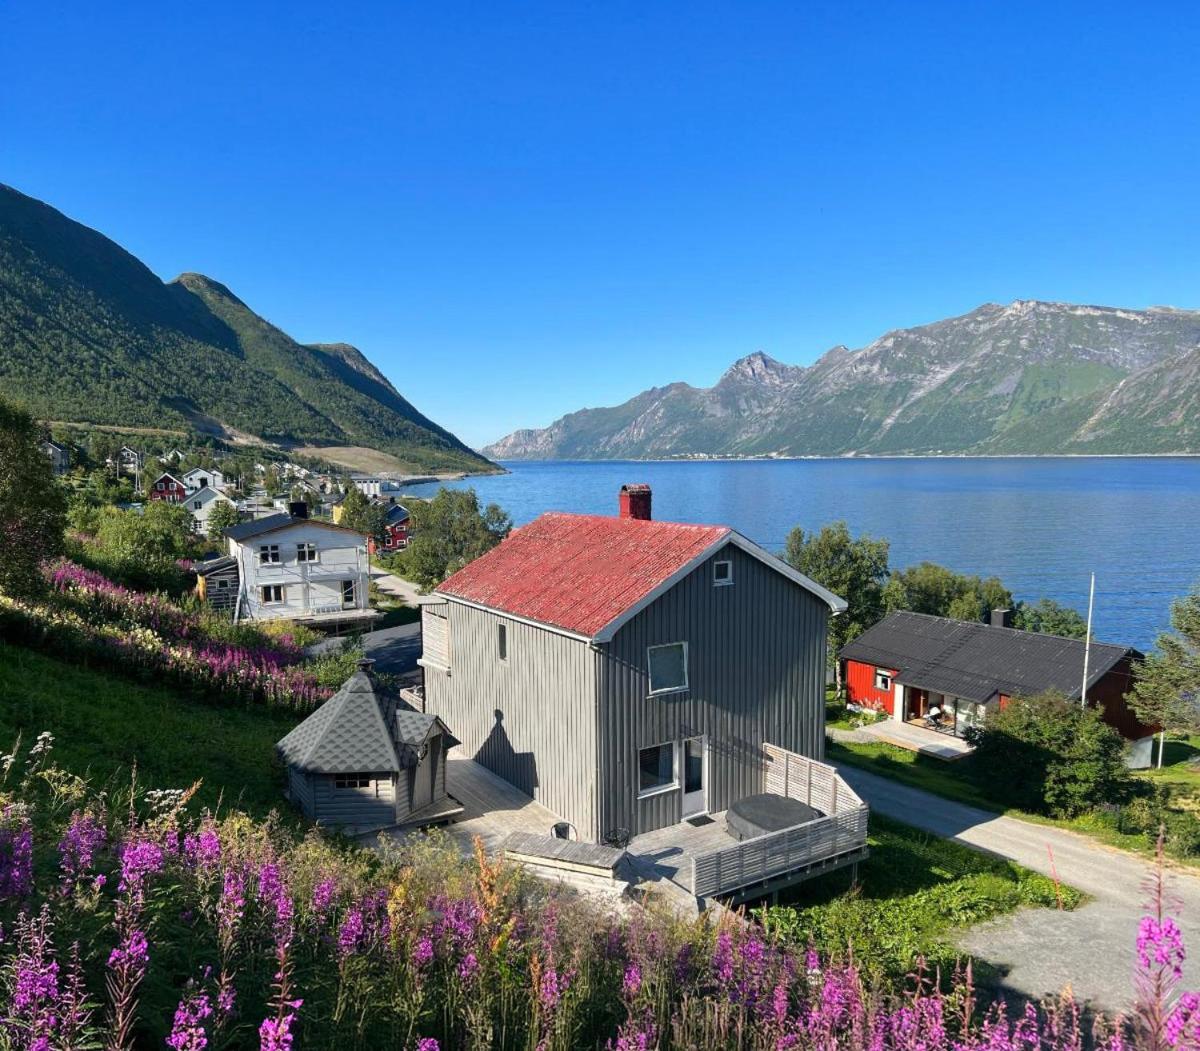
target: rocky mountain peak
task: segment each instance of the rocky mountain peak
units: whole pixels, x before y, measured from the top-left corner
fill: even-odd
[[[778,385],[788,381],[796,368],[782,363],[760,350],[740,358],[729,367],[720,380],[720,384],[727,384],[731,382],[745,382]]]

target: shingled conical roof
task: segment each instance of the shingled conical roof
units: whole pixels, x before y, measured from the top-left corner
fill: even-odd
[[[348,679],[335,694],[277,744],[277,749],[285,762],[302,770],[316,773],[397,772],[402,768],[386,721],[385,710],[394,712],[394,703],[377,691],[377,686],[365,669],[360,669]]]

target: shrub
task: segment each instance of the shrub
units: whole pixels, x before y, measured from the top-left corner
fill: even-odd
[[[1027,810],[1061,816],[1075,816],[1103,804],[1121,803],[1129,797],[1131,781],[1124,759],[1124,743],[1118,732],[1104,723],[1095,709],[1085,709],[1059,692],[1050,691],[1027,698],[1015,698],[1002,710],[990,711],[985,723],[967,730],[967,738],[976,748],[972,769],[1003,801]]]

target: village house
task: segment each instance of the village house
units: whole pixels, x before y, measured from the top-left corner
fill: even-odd
[[[1131,740],[1148,739],[1155,729],[1140,723],[1124,699],[1132,686],[1133,663],[1143,655],[1129,647],[1092,641],[1089,649],[1082,640],[1014,629],[1009,610],[996,610],[987,623],[962,621],[910,612],[893,612],[849,643],[839,652],[849,704],[882,713],[894,722],[961,738],[968,727],[984,722],[989,711],[1004,708],[1014,696],[1032,696],[1052,689],[1078,701],[1082,693],[1086,649],[1088,674],[1087,697],[1089,705],[1099,709],[1105,721]]]
[[[149,485],[147,492],[147,498],[152,501],[162,501],[170,503],[181,503],[187,498],[188,488],[183,481],[171,474],[164,472]]]
[[[193,518],[195,532],[205,536],[209,536],[208,519],[214,507],[221,502],[233,507],[237,506],[225,494],[209,486],[205,486],[200,489],[188,493],[186,499],[186,505]]]
[[[399,504],[390,504],[385,514],[383,534],[379,541],[372,537],[369,542],[372,555],[377,551],[387,553],[405,549],[411,537],[411,516],[407,509]]]
[[[416,710],[403,699],[382,687],[371,671],[372,661],[367,658],[335,694],[277,743],[277,750],[288,771],[288,798],[307,816],[322,824],[335,825],[354,831],[444,821],[461,811],[461,806],[448,795],[446,783],[447,752],[457,742],[441,719]]]
[[[196,567],[199,597],[217,608],[231,609],[235,620],[289,619],[316,625],[340,626],[366,622],[379,616],[369,605],[369,567],[365,537],[351,529],[309,518],[304,502],[292,503],[290,513],[270,515],[226,529],[227,554]]]
[[[384,503],[395,503],[401,494],[402,486],[398,481],[386,477],[354,475],[351,479],[352,484],[366,497]]]
[[[198,490],[208,487],[222,491],[227,487],[224,473],[219,468],[201,468],[197,467],[183,474],[182,481],[189,490]]]
[[[829,616],[846,609],[842,600],[729,528],[653,521],[649,486],[624,486],[617,516],[546,513],[452,576],[421,601],[425,708],[454,727],[465,754],[560,817],[572,838],[644,851],[663,847],[680,870],[679,881],[698,898],[855,861],[865,854],[866,808],[823,758],[826,631]],[[753,859],[741,851],[739,840],[750,837],[758,844]]]
[[[69,470],[71,463],[70,450],[65,445],[49,439],[41,443],[42,452],[48,457],[55,475],[63,475]]]

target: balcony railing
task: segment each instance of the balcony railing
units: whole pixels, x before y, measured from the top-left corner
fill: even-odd
[[[821,812],[822,816],[784,830],[768,833],[692,858],[692,892],[698,897],[721,896],[772,883],[792,875],[815,874],[866,857],[868,808],[833,767],[771,745],[764,745],[764,791],[801,801]]]

